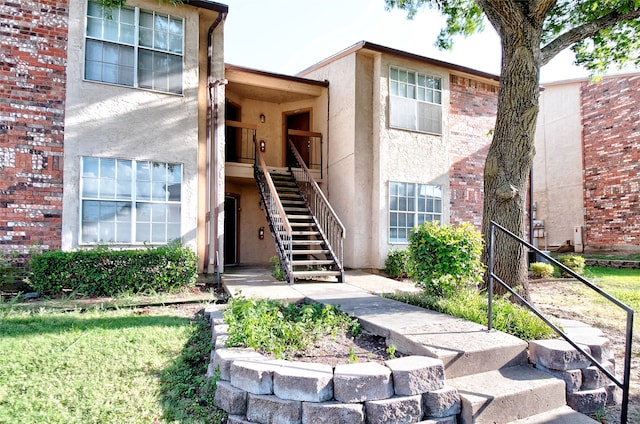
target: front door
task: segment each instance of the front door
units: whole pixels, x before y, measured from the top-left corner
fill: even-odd
[[[225,197],[225,207],[224,212],[225,217],[224,232],[224,262],[225,266],[234,265],[238,265],[238,228],[239,200],[237,196],[226,194]]]
[[[287,134],[287,139],[292,141],[306,165],[309,166],[309,158],[310,152],[309,137],[302,136],[288,135],[288,130],[293,130],[310,131],[310,111],[290,114],[286,116],[286,129],[285,134]],[[287,166],[291,166],[292,158],[287,147]]]

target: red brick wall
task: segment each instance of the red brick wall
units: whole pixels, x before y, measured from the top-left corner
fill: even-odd
[[[62,203],[62,171],[67,42],[68,0],[0,0],[0,253],[16,252],[24,256],[32,249],[60,248]]]
[[[456,224],[468,221],[480,229],[482,222],[483,198],[483,176],[485,160],[491,140],[489,133],[495,127],[498,87],[463,77],[452,75],[450,79],[450,106],[449,125],[450,153],[451,166],[450,171],[450,185],[451,195],[450,199],[451,223]]]
[[[607,78],[598,83],[581,83],[581,108],[583,123],[584,163],[584,182],[586,239],[585,247],[589,249],[617,248],[638,249],[640,244],[640,75]]]

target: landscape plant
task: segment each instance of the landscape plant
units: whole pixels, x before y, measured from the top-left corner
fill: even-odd
[[[271,353],[278,358],[287,358],[296,352],[303,351],[314,341],[326,335],[336,335],[340,332],[345,332],[356,338],[360,333],[360,326],[358,321],[330,305],[323,305],[316,303],[292,303],[286,306],[283,302],[267,299],[246,298],[238,296],[231,299],[224,313],[224,319],[229,326],[228,333],[227,347],[245,347],[252,348],[258,351]]]
[[[584,275],[585,261],[584,257],[577,255],[564,255],[557,258],[558,262],[559,262],[574,272],[579,275]],[[563,276],[570,276],[570,274],[563,272]]]
[[[29,263],[30,274],[29,281],[33,288],[42,295],[59,295],[63,293],[91,296],[116,295],[124,293],[138,294],[142,293],[173,292],[194,286],[197,278],[197,257],[195,252],[175,242],[164,246],[132,250],[117,250],[102,246],[90,249],[66,252],[58,250],[50,250],[33,256]]]
[[[409,250],[411,257],[411,276],[429,295],[442,296],[447,296],[464,287],[470,286],[474,287],[481,283],[484,269],[481,258],[483,244],[481,234],[469,223],[463,223],[457,226],[449,225],[441,225],[437,222],[426,222],[422,225],[414,228],[411,232]]]
[[[530,264],[530,270],[534,278],[548,278],[554,275],[555,270],[553,265],[543,262],[535,262]]]
[[[409,276],[411,267],[410,264],[411,256],[408,249],[391,249],[388,253],[385,263],[385,273],[391,277],[397,279],[405,278]]]

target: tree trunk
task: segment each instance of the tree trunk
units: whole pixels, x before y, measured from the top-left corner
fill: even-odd
[[[497,117],[493,138],[486,161],[484,173],[484,189],[483,232],[486,244],[483,254],[484,262],[488,264],[490,231],[490,221],[494,221],[521,237],[525,236],[525,211],[529,173],[535,152],[534,141],[535,128],[538,113],[539,81],[539,72],[541,64],[540,45],[540,31],[528,24],[522,21],[509,28],[505,22],[497,29],[501,35],[503,56],[498,100]],[[528,279],[527,249],[503,234],[496,232],[496,243],[494,253],[494,273],[527,300],[529,300]],[[507,292],[503,287],[494,283],[494,292],[498,294]]]

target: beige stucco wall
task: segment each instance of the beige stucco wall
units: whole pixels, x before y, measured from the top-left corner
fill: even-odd
[[[345,266],[353,268],[383,268],[388,250],[405,246],[390,244],[389,239],[388,187],[390,181],[441,185],[443,190],[443,222],[449,222],[449,182],[448,178],[449,160],[447,145],[447,121],[449,98],[448,88],[449,76],[446,70],[415,61],[365,50],[360,50],[329,62],[309,72],[305,77],[330,80],[330,106],[329,129],[331,142],[329,147],[328,192],[330,201],[348,230],[345,245]],[[388,72],[391,65],[441,77],[443,85],[443,135],[439,136],[389,128],[387,123],[388,115]]]
[[[241,109],[240,121],[244,124],[254,125],[256,129],[256,141],[265,140],[264,158],[267,165],[271,167],[285,167],[286,158],[284,130],[284,121],[287,114],[309,111],[310,115],[310,131],[322,133],[324,154],[326,159],[328,141],[327,126],[328,91],[325,87],[311,86],[271,77],[265,83],[265,76],[234,70],[227,73],[230,83],[226,93],[227,99]],[[260,199],[253,173],[252,164],[238,164],[226,162],[225,166],[227,170],[225,192],[238,198],[240,210],[238,224],[238,263],[242,265],[268,264],[270,257],[276,255],[274,241],[270,234],[264,211],[259,207]],[[234,90],[234,84],[237,80],[247,84],[256,83],[256,91],[265,84],[270,84],[267,92],[251,93],[260,100],[241,96],[243,90]],[[258,231],[260,227],[265,227],[265,240],[258,240]],[[321,172],[317,172],[316,176],[321,185],[326,185],[319,178]],[[265,122],[260,122],[260,115],[265,115]]]
[[[545,231],[547,238],[546,243],[547,247],[563,245],[569,239],[573,245],[573,236],[574,226],[584,226],[582,180],[583,182],[582,133],[580,102],[580,81],[545,85],[540,95],[540,110],[537,124],[535,140],[536,155],[534,158],[533,171],[534,200],[536,207],[536,220],[544,220]],[[539,246],[545,247],[545,239],[538,239]]]
[[[207,46],[206,36],[202,38],[216,17],[217,13],[188,6],[173,6],[155,1],[129,0],[126,4],[185,18],[185,40],[183,82],[183,96],[87,81],[83,81],[84,53],[85,2],[71,2],[69,12],[69,51],[66,113],[65,120],[64,195],[62,242],[63,249],[73,249],[79,246],[79,206],[80,164],[82,156],[93,156],[177,163],[183,164],[181,236],[184,243],[198,252],[201,263],[205,244],[203,215],[206,208],[204,171],[203,166],[206,162],[206,153],[198,150],[206,146],[206,74]],[[214,56],[222,63],[223,42],[220,29],[215,37]],[[220,73],[221,68],[213,71]]]

